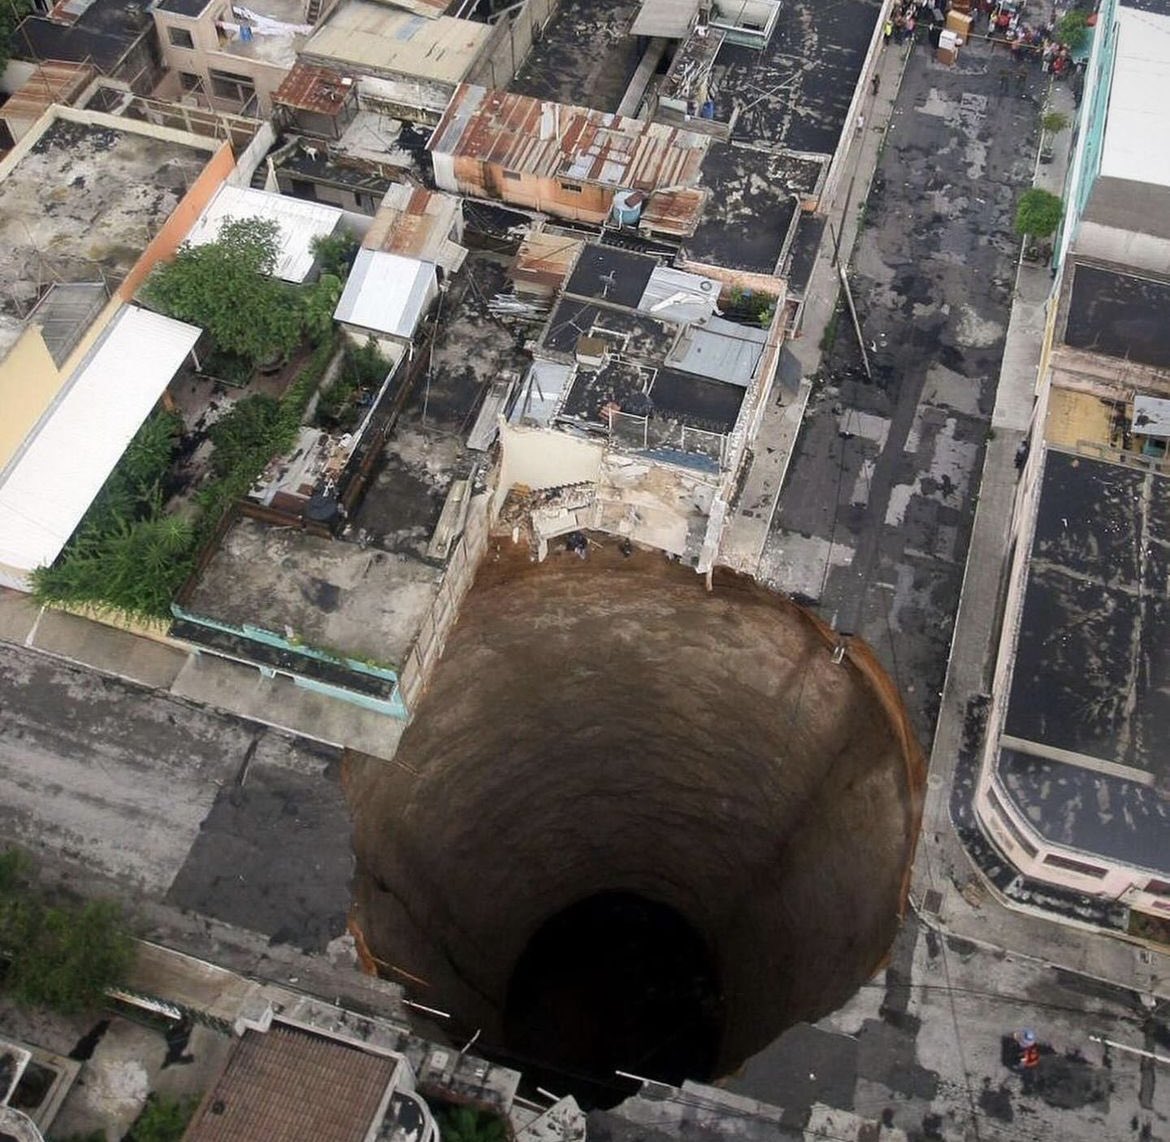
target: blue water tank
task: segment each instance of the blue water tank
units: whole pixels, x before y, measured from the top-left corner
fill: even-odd
[[[707,99],[702,105],[700,112],[700,117],[709,120],[713,120],[715,116],[716,105],[713,99]]]
[[[637,190],[619,190],[614,196],[611,208],[611,215],[615,223],[620,226],[636,226],[639,221],[645,197],[644,192]]]

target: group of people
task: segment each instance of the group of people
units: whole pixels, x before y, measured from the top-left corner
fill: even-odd
[[[1076,65],[1067,46],[1056,39],[1054,24],[1027,24],[1022,17],[1022,9],[1003,5],[987,8],[987,36],[991,41],[1002,40],[1008,45],[1013,60],[1020,62],[1040,61],[1045,73],[1053,74],[1057,79],[1066,78],[1074,72]]]
[[[920,29],[928,28],[938,14],[930,3],[919,3],[915,0],[896,0],[886,19],[883,30],[884,41],[888,44],[892,41],[901,44],[908,40],[913,41]]]

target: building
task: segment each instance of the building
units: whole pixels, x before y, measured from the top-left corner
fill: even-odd
[[[267,0],[254,6],[233,5],[225,0],[163,0],[151,9],[167,69],[173,74],[161,94],[218,110],[267,118],[273,112],[273,95],[281,85],[313,31],[332,8],[328,0]]]
[[[0,248],[6,291],[0,303],[0,487],[4,513],[0,583],[25,590],[32,569],[55,558],[120,455],[115,443],[128,441],[160,396],[199,332],[127,305],[154,265],[172,254],[211,197],[236,166],[229,143],[98,112],[53,106],[0,163]],[[49,498],[50,477],[60,498]],[[137,351],[145,343],[154,353]]]
[[[184,1136],[187,1142],[269,1142],[280,1139],[316,1139],[322,1142],[367,1142],[374,1139],[434,1142],[439,1132],[427,1105],[414,1091],[414,1077],[408,1062],[401,1055],[376,1052],[310,1031],[279,1024],[267,1032],[247,1031],[236,1044],[226,1065],[201,1102]],[[405,1122],[414,1128],[396,1131]]]
[[[363,342],[370,337],[409,345],[426,313],[439,295],[438,274],[434,263],[387,252],[362,248],[358,253],[333,317],[355,341]]]
[[[308,64],[329,69],[347,76],[362,77],[363,99],[377,104],[382,113],[403,119],[435,124],[458,87],[474,71],[488,47],[493,31],[488,25],[440,14],[442,9],[423,4],[393,6],[368,0],[344,0],[304,46],[300,56]]]
[[[8,132],[8,138],[1,141],[5,150],[25,135],[53,104],[73,105],[88,87],[97,73],[93,65],[52,60],[35,66],[29,75],[0,107],[0,120]]]
[[[976,804],[977,817],[1002,862],[998,886],[1010,899],[1055,901],[1077,920],[1139,936],[1170,915],[1170,772],[1160,743],[1169,725],[1167,597],[1170,573],[1163,556],[1170,513],[1170,328],[1164,319],[1170,305],[1170,167],[1164,149],[1150,145],[1151,122],[1166,122],[1155,101],[1160,77],[1170,63],[1170,7],[1150,11],[1103,3],[1088,71],[1080,131],[1067,186],[1068,219],[1056,247],[1060,271],[1052,294],[1029,450],[1018,457],[1021,474],[1012,529],[1014,547]]]
[[[15,70],[21,82],[38,66],[47,60],[90,65],[102,76],[123,82],[137,94],[148,95],[161,77],[164,65],[147,4],[120,0],[61,0],[49,7],[47,13],[30,16],[21,21],[10,39],[10,51],[14,61],[28,61]]]
[[[436,185],[443,190],[481,199],[494,199],[558,217],[595,224],[607,222],[620,192],[636,192],[636,197],[625,199],[630,213],[623,219],[648,234],[687,235],[697,226],[706,194],[697,185],[709,138],[691,131],[467,84],[457,91],[429,142]]]
[[[748,307],[737,304],[738,294],[717,278],[659,263],[658,258],[564,237],[577,250],[534,348],[532,366],[507,402],[501,430],[502,454],[499,497],[517,485],[536,495],[522,506],[537,556],[559,535],[591,527],[664,550],[704,572],[715,563],[724,517],[747,441],[753,437],[771,389],[779,352],[783,283],[775,279],[771,296],[759,290]],[[547,277],[560,265],[531,242]],[[519,272],[531,276],[523,253]]]
[[[313,249],[313,241],[331,236],[338,228],[343,212],[338,208],[252,188],[225,184],[221,186],[191,229],[186,239],[189,244],[196,246],[216,241],[225,222],[256,218],[277,224],[279,247],[274,275],[285,281],[299,285],[314,279],[320,270]]]
[[[458,271],[466,258],[467,250],[463,245],[463,218],[460,199],[449,195],[405,184],[396,184],[387,191],[362,242],[364,248],[433,262],[448,274]]]

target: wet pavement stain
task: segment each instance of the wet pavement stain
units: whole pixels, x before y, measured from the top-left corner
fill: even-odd
[[[1015,198],[1030,181],[1042,73],[1032,73],[1026,99],[997,94],[997,59],[975,46],[957,68],[946,69],[921,50],[909,59],[871,194],[860,209],[863,223],[851,266],[851,282],[873,378],[865,377],[852,324],[843,316],[812,396],[762,562],[762,574],[772,585],[817,601],[820,615],[840,630],[864,636],[898,680],[923,740],[933,733],[1003,349],[1018,247],[1011,229]],[[849,410],[885,422],[880,436],[840,438],[840,417]]]

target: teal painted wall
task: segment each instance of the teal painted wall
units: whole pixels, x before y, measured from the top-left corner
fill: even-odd
[[[277,670],[266,666],[261,669],[265,674],[282,673],[290,677],[297,686],[336,697],[362,707],[404,719],[409,716],[398,687],[398,672],[394,668],[332,654],[292,640],[287,637],[251,624],[230,624],[189,611],[177,604],[171,603],[172,612],[176,617],[200,626],[226,633],[277,649],[335,665],[341,665],[354,672],[395,683],[391,698],[384,699],[339,687],[291,671]]]
[[[1085,73],[1084,92],[1077,123],[1077,138],[1065,185],[1065,215],[1054,249],[1053,266],[1060,267],[1072,241],[1099,172],[1118,37],[1116,14],[1119,0],[1101,0],[1088,65]]]

